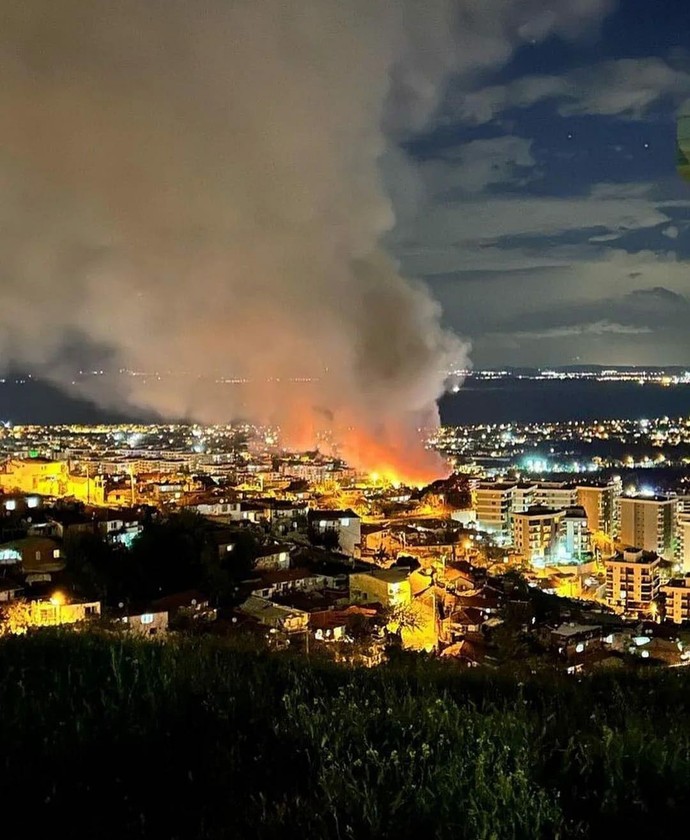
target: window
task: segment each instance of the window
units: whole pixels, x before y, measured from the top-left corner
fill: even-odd
[[[341,519],[341,525],[344,527],[348,527],[350,523],[350,522],[349,518],[343,518],[345,519]]]
[[[36,551],[35,553],[35,557],[36,561],[40,561],[41,559],[41,553],[40,551]]]
[[[141,623],[146,625],[151,624],[153,623],[154,619],[154,618],[153,614],[142,614],[141,617]]]
[[[53,558],[56,559],[60,558],[60,550],[61,549],[57,548],[53,550]]]

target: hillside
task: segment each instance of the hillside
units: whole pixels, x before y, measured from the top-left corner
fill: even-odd
[[[0,642],[0,690],[1,790],[23,826],[14,836],[165,838],[276,838],[290,836],[329,838],[569,838],[617,835],[668,837],[685,814],[690,774],[690,679],[681,669],[640,675],[604,676],[579,680],[540,678],[522,685],[509,676],[464,671],[439,663],[405,659],[373,671],[348,670],[206,641],[156,644],[114,640],[90,634],[43,634]]]

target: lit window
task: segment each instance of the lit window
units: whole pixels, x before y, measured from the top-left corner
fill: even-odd
[[[35,554],[35,559],[38,561],[42,560],[41,559],[41,553],[40,551],[36,551]]]
[[[152,624],[154,619],[154,618],[153,614],[142,614],[141,619],[141,623],[144,624]]]
[[[16,501],[14,500],[9,500],[5,502],[5,506],[8,511],[12,511],[16,510]]]
[[[327,524],[327,521],[325,520],[321,520],[319,524],[321,529],[326,528]]]
[[[345,518],[341,520],[341,523],[343,527],[348,527],[350,523],[350,522],[349,518]]]
[[[60,558],[60,549],[54,549],[53,552],[53,558],[57,559]]]
[[[36,508],[38,507],[39,503],[39,498],[34,496],[35,497],[29,497],[27,500],[27,507],[31,509]]]

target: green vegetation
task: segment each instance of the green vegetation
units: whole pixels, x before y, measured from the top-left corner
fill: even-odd
[[[65,541],[66,566],[71,586],[80,597],[106,600],[112,603],[131,600],[148,600],[189,589],[199,588],[211,594],[215,603],[224,604],[232,601],[240,581],[251,574],[259,544],[256,536],[250,529],[235,526],[219,529],[198,514],[183,512],[146,522],[142,533],[135,539],[131,549],[112,545],[99,535],[87,531],[69,534]],[[219,541],[233,544],[232,552],[219,552]]]
[[[165,838],[468,838],[572,838],[610,836],[669,837],[685,817],[690,769],[690,675],[676,671],[581,679],[535,677],[524,684],[497,672],[462,671],[452,665],[404,655],[376,671],[349,669],[211,640],[150,643],[113,639],[90,633],[65,635],[45,633],[0,642],[0,690],[1,790],[22,824],[14,836]]]

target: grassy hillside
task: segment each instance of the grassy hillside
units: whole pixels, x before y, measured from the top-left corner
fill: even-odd
[[[109,640],[93,635],[43,635],[0,642],[0,786],[6,808],[21,819],[22,828],[5,836],[213,838],[483,838],[596,837],[608,835],[671,837],[674,823],[685,819],[690,783],[690,675],[677,671],[578,680],[538,680],[522,685],[508,677],[464,672],[419,660],[373,671],[353,671],[203,642],[152,644]]]

